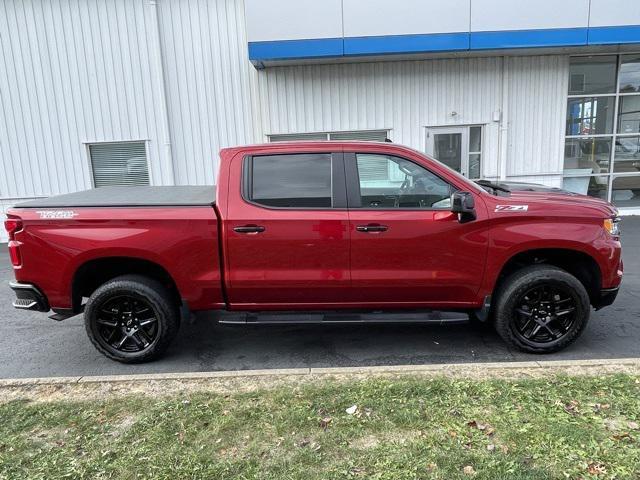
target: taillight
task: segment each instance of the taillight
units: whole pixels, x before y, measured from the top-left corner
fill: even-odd
[[[21,256],[19,248],[21,242],[15,241],[15,233],[21,230],[23,226],[22,221],[18,218],[9,218],[5,220],[4,225],[9,237],[8,247],[10,259],[13,266],[17,267],[21,265]]]
[[[4,221],[4,225],[9,237],[9,240],[14,240],[14,234],[18,231],[22,229],[22,220],[15,218],[9,218]]]
[[[8,242],[8,247],[10,259],[13,266],[17,267],[21,265],[21,256],[19,248],[20,243],[13,240]]]

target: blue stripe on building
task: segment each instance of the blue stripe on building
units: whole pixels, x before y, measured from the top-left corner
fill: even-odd
[[[471,32],[470,47],[471,50],[510,49],[511,48],[529,48],[563,46],[576,46],[587,45],[588,33],[588,28],[564,28],[560,29],[549,29],[505,31]]]
[[[354,55],[389,54],[431,52],[469,50],[469,33],[462,32],[460,33],[418,34],[406,35],[379,36],[365,37],[344,37],[344,52],[345,56]]]
[[[324,38],[322,39],[284,40],[280,41],[249,42],[249,60],[254,61],[281,60],[289,59],[302,58],[342,57],[344,53],[343,46],[343,38]]]
[[[615,44],[640,43],[640,25],[631,25],[629,26],[590,27],[588,34],[588,44],[592,45],[599,44]]]
[[[249,42],[249,58],[253,62],[310,58],[337,58],[349,56],[423,53],[453,51],[472,51],[548,47],[569,47],[605,44],[619,44],[640,43],[640,25],[626,26],[497,31],[399,35],[267,41]]]

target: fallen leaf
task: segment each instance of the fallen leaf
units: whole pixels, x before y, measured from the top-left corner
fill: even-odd
[[[449,430],[448,434],[449,434],[450,437],[455,438],[457,437],[457,432],[453,430]]]
[[[508,446],[504,445],[501,445],[500,448],[503,454],[507,454],[509,450]]]
[[[590,475],[598,475],[605,474],[606,472],[606,467],[600,462],[591,462],[590,464],[589,462],[587,469]]]
[[[624,432],[624,433],[613,435],[612,438],[618,441],[621,441],[626,440],[632,442],[633,442],[633,438],[628,432]]]
[[[366,469],[362,467],[353,467],[349,470],[352,475],[359,476],[366,474]]]
[[[310,444],[310,440],[305,438],[305,439],[300,440],[297,444],[298,447],[301,448],[306,446]]]
[[[475,421],[477,420],[473,420],[467,423],[469,427],[477,429],[484,432],[484,433],[489,436],[494,434],[492,433],[495,433],[495,429],[489,424],[485,424]]]
[[[463,472],[465,475],[472,476],[476,474],[476,472],[474,468],[472,466],[468,465],[463,468]]]
[[[429,472],[433,471],[437,469],[437,464],[432,462],[428,464],[426,468]]]
[[[632,429],[633,430],[638,430],[640,427],[637,422],[631,421],[627,423],[628,428]]]
[[[565,412],[570,413],[568,414],[576,415],[580,413],[579,408],[579,402],[576,400],[571,400],[569,403],[565,404],[563,408],[564,408]]]
[[[355,414],[358,408],[357,405],[353,405],[345,410],[347,414],[351,415]]]
[[[321,418],[319,423],[321,428],[326,431],[329,425],[332,421],[332,418],[327,416],[328,417],[325,417]]]
[[[487,448],[488,451],[493,452],[495,449],[495,444],[488,444],[486,448]]]

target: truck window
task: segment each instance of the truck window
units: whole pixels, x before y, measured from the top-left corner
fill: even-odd
[[[382,209],[401,208],[450,209],[451,186],[439,177],[422,167],[408,160],[398,157],[375,154],[356,154],[362,208],[378,208]]]
[[[318,153],[316,154],[300,154],[257,156],[253,157],[250,162],[249,191],[250,200],[256,203],[270,207],[291,208],[332,208],[332,167],[331,154]]]

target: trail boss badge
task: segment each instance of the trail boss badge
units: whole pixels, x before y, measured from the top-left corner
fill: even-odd
[[[71,219],[79,215],[77,213],[71,210],[39,210],[37,212],[41,219]]]

